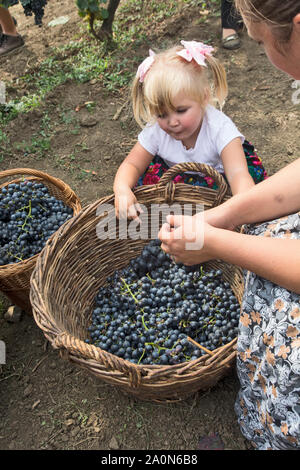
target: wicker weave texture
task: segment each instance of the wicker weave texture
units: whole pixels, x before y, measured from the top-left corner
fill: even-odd
[[[65,223],[47,243],[39,256],[31,278],[31,289],[30,296],[33,309],[34,319],[54,348],[60,351],[61,356],[75,363],[106,382],[119,387],[125,392],[141,399],[160,402],[184,399],[199,390],[210,388],[230,371],[235,361],[235,352],[236,340],[196,360],[171,366],[137,365],[84,342],[87,336],[87,329],[90,324],[95,296],[99,289],[113,272],[127,265],[131,259],[139,255],[143,247],[150,240],[138,239],[110,239],[100,240],[97,235],[97,225],[106,217],[105,221],[114,220],[114,196],[110,195],[84,208],[76,217]],[[159,184],[140,187],[134,191],[139,202],[147,207],[149,222],[151,218],[151,208],[153,204],[175,203],[180,205],[187,203],[194,205],[203,204],[206,209],[217,205],[231,196],[224,179],[212,169],[204,165],[187,164],[174,167],[164,175]],[[199,171],[215,176],[220,184],[218,191],[182,184],[174,184],[171,179],[181,171]],[[209,261],[206,267],[222,269],[224,280],[228,281],[241,304],[243,289],[242,271],[238,268],[219,261]],[[112,207],[111,211],[104,211],[102,215],[99,209],[108,207]]]
[[[18,263],[4,265],[0,266],[0,291],[5,294],[11,302],[29,313],[32,311],[29,297],[30,289],[30,278],[39,254]],[[61,180],[41,171],[28,168],[17,168],[0,172],[0,190],[4,187],[11,183],[17,183],[21,181],[25,178],[32,181],[40,182],[47,186],[51,195],[62,201],[67,205],[73,209],[73,214],[76,215],[81,211],[81,204],[79,199],[72,189],[65,183]]]

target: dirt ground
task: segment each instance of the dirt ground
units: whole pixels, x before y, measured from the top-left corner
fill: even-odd
[[[198,392],[195,396],[179,403],[156,404],[136,400],[62,359],[50,346],[32,318],[25,314],[19,323],[8,323],[0,316],[0,339],[5,342],[7,350],[6,364],[0,368],[0,449],[19,450],[39,449],[60,450],[86,449],[101,450],[113,449],[128,450],[196,450],[201,436],[218,432],[227,450],[247,450],[249,446],[240,432],[234,412],[234,403],[238,389],[238,381],[234,370],[211,390]],[[129,106],[120,108],[127,98],[127,89],[116,93],[109,93],[95,80],[82,84],[66,83],[48,95],[42,108],[18,117],[9,124],[6,130],[11,142],[29,142],[32,136],[39,131],[45,109],[51,118],[51,157],[34,158],[29,154],[17,148],[0,163],[0,170],[19,167],[38,168],[64,180],[76,191],[84,206],[111,192],[115,171],[135,140],[138,129],[133,120]],[[264,52],[243,33],[241,49],[233,52],[224,51],[219,44],[220,28],[218,16],[209,16],[206,23],[199,22],[198,9],[194,7],[153,27],[143,49],[159,47],[162,41],[197,40],[211,39],[217,50],[216,54],[223,62],[228,73],[229,95],[224,111],[232,118],[248,140],[254,143],[270,175],[295,159],[299,148],[300,107],[292,101],[293,81],[272,66],[265,57]],[[19,31],[25,38],[26,46],[16,54],[0,59],[0,80],[15,80],[33,69],[34,65],[49,54],[49,47],[65,44],[77,34],[81,23],[74,5],[74,0],[52,0],[47,7],[43,26],[40,30],[33,23],[33,19],[24,17],[21,6],[12,7],[12,12],[18,21]],[[47,27],[49,21],[61,15],[68,15],[70,19],[65,26]],[[92,114],[84,106],[76,113],[75,107],[91,100],[96,104]],[[61,109],[70,119],[61,120]]]

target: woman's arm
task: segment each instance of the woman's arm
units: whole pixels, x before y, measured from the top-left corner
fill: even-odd
[[[162,241],[162,248],[174,257],[176,262],[180,262],[187,265],[193,265],[213,259],[220,259],[248,270],[285,288],[300,294],[300,240],[288,239],[278,239],[260,236],[247,235],[213,227],[198,218],[177,216],[168,216],[168,224],[164,224],[158,236]],[[193,249],[190,249],[191,244],[193,244]],[[202,232],[202,237],[198,234]]]
[[[239,137],[234,139],[228,144],[226,146],[221,153],[221,156],[225,174],[231,189],[233,195],[249,190],[255,184],[250,174],[249,174],[247,162],[245,156],[241,142],[241,140]]]
[[[191,218],[174,218],[170,215],[168,221],[170,225],[165,224],[158,235],[162,242],[162,248],[168,253],[175,256],[176,261],[186,264],[196,264],[212,259],[220,259],[239,266],[286,288],[300,294],[300,240],[280,239],[247,235],[233,232],[234,228],[245,223],[254,223],[267,221],[296,212],[300,210],[300,158],[269,178],[256,185],[248,191],[236,195],[217,207],[198,214]],[[186,250],[186,243],[192,240],[203,240],[203,244],[195,245],[193,250]]]
[[[271,238],[261,236],[247,235],[220,229],[214,229],[206,240],[208,245],[213,251],[215,259],[221,259],[226,262],[231,263],[255,273],[255,274],[287,289],[300,294],[300,240]]]
[[[210,224],[216,227],[232,230],[236,227],[241,225],[262,222],[266,221],[300,211],[300,159],[297,160],[280,170],[275,174],[254,186],[248,191],[233,196],[229,200],[215,208],[205,211],[205,220]]]

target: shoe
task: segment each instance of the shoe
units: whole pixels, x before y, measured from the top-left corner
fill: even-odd
[[[234,33],[222,39],[222,44],[223,48],[230,50],[232,50],[240,48],[241,44],[241,41],[238,34],[236,33]]]
[[[20,48],[24,46],[24,41],[22,37],[23,36],[17,35],[19,36],[13,36],[4,34],[3,33],[1,37],[0,50],[0,57],[2,57],[14,51],[15,50]]]

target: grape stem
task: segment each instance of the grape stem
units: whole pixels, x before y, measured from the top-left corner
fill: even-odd
[[[214,355],[214,353],[198,343],[194,340],[188,336],[187,339],[190,342],[207,353],[212,356]]]
[[[45,211],[47,211],[47,209],[46,209],[39,203],[38,205]]]
[[[141,356],[138,361],[138,363],[139,365],[144,356],[146,351],[144,347],[143,352]]]
[[[143,327],[144,327],[146,331],[148,331],[148,327],[146,326],[144,318],[144,313],[142,316],[142,321]]]
[[[24,230],[25,226],[26,226],[28,218],[31,218],[31,208],[32,210],[31,204],[31,200],[29,200],[29,205],[25,207],[29,209],[28,213],[22,226],[22,230]]]
[[[136,303],[139,303],[135,296],[132,292],[129,285],[126,283],[125,279],[121,277],[121,279],[127,289],[127,290],[133,298]]]
[[[150,345],[158,349],[159,354],[161,350],[167,350],[168,348],[161,346],[156,343],[152,342],[148,342],[144,344],[146,345]]]
[[[151,278],[149,273],[147,273],[146,276],[152,283],[153,284],[155,284],[156,280]]]

